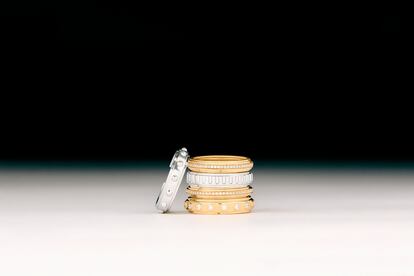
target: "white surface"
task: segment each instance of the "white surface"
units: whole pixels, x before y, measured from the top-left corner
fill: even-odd
[[[282,275],[319,275],[371,275],[414,276],[414,174],[365,172],[327,173],[320,171],[255,171],[254,196],[256,203],[255,212],[247,215],[219,216],[188,215],[183,208],[185,184],[181,187],[173,209],[174,213],[166,215],[155,213],[154,201],[168,170],[161,171],[41,172],[0,171],[0,275],[51,275],[55,276],[128,275]]]

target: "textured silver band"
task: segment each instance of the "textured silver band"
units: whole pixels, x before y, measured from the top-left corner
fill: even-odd
[[[228,186],[233,187],[241,187],[250,185],[253,181],[253,173],[222,174],[211,174],[203,173],[187,172],[187,182],[190,186],[211,187],[224,187]]]

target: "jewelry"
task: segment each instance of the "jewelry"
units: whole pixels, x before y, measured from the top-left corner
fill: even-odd
[[[189,196],[184,205],[189,212],[197,214],[237,214],[250,212],[254,206],[254,201],[250,196],[253,190],[250,185],[253,180],[253,174],[248,172],[253,168],[253,163],[250,158],[239,156],[221,155],[201,156],[189,159],[189,155],[186,149],[182,148],[176,152],[171,161],[170,166],[170,170],[166,180],[163,184],[156,201],[156,208],[162,212],[168,212],[171,207],[188,166],[192,172],[188,172],[187,179],[189,185],[186,190]]]
[[[249,185],[253,182],[253,173],[224,174],[207,174],[191,172],[187,172],[187,182],[190,186],[211,187],[243,187]]]
[[[197,188],[190,186],[186,188],[186,193],[190,196],[196,199],[214,199],[212,200],[221,199],[239,199],[250,195],[253,191],[252,187],[250,186],[239,188]]]
[[[212,155],[208,156],[200,156],[189,159],[188,165],[189,169],[194,172],[205,173],[221,174],[238,173],[246,172],[250,171],[253,167],[253,163],[250,158],[245,157],[241,156],[219,155]]]
[[[177,151],[173,157],[170,164],[170,171],[165,182],[163,184],[160,192],[158,197],[156,201],[156,208],[162,212],[167,212],[171,207],[173,201],[177,193],[178,188],[181,182],[186,170],[187,166],[187,161],[189,157],[188,153],[185,147]]]
[[[254,206],[254,201],[251,197],[246,197],[240,200],[203,200],[195,199],[191,197],[185,201],[184,206],[189,212],[196,214],[234,214],[247,213],[251,211]]]

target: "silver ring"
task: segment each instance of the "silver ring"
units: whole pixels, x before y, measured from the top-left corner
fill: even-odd
[[[171,207],[180,185],[184,176],[187,166],[187,161],[189,157],[187,150],[183,148],[177,151],[173,157],[170,164],[170,171],[165,182],[163,184],[158,197],[155,204],[157,209],[162,212],[168,212]]]
[[[211,187],[242,187],[250,185],[253,181],[253,173],[249,173],[223,174],[213,174],[203,173],[187,172],[187,182],[190,186]]]

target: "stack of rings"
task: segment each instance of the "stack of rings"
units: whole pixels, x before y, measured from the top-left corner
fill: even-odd
[[[210,156],[202,156],[191,158],[188,163],[189,172],[187,174],[187,180],[188,186],[186,191],[189,196],[185,202],[184,206],[190,213],[199,214],[238,214],[251,212],[254,206],[254,202],[251,196],[253,190],[250,185],[253,181],[253,175],[250,171],[253,167],[253,163],[250,158],[239,156],[216,155]]]

